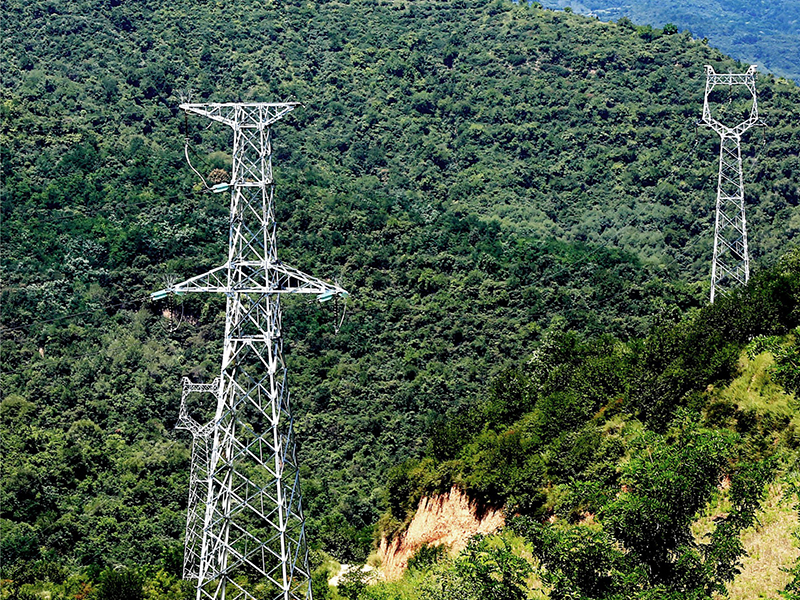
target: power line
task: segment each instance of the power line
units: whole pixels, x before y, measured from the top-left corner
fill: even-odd
[[[148,297],[143,297],[139,300],[126,300],[118,303],[105,305],[97,308],[73,313],[69,313],[48,319],[42,319],[34,321],[29,324],[10,327],[0,324],[0,331],[10,332],[29,328],[35,326],[59,321],[88,314],[94,314],[105,310],[122,306],[134,304],[138,302],[141,308],[148,299]]]

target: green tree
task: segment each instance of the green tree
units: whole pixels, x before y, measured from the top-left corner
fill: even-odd
[[[649,598],[662,593],[666,597],[709,598],[715,593],[725,593],[725,584],[732,580],[745,553],[740,538],[741,531],[752,524],[774,469],[773,461],[733,464],[736,435],[702,428],[685,413],[677,419],[667,436],[645,431],[633,446],[630,460],[624,466],[619,493],[611,495],[596,515],[600,528],[581,525],[541,525],[526,517],[514,521],[511,527],[530,540],[545,570],[545,577],[554,587],[554,598],[569,598],[576,594],[596,599]],[[719,520],[706,541],[695,541],[691,528],[701,508],[709,502],[723,473],[733,471],[730,493],[732,511],[723,519]]]
[[[455,561],[454,566],[455,573],[465,582],[470,592],[468,598],[491,600],[524,600],[527,596],[525,580],[532,570],[531,565],[523,558],[514,553],[509,542],[503,537],[490,537],[478,535],[471,539]]]

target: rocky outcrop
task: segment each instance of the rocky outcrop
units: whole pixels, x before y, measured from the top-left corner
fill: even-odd
[[[378,553],[384,578],[391,581],[400,578],[407,567],[408,561],[419,548],[425,544],[432,546],[446,545],[453,554],[463,549],[471,537],[477,534],[490,534],[504,525],[504,515],[500,509],[484,509],[478,506],[476,502],[470,500],[464,492],[454,486],[448,493],[422,498],[415,514],[407,530],[389,541],[384,537],[381,541]]]

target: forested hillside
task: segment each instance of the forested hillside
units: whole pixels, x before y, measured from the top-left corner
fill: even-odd
[[[640,25],[663,27],[668,24],[682,30],[689,30],[696,38],[708,38],[711,44],[743,61],[758,64],[760,68],[800,82],[800,37],[797,30],[797,25],[800,18],[800,4],[793,0],[750,2],[742,0],[695,0],[691,2],[663,3],[650,0],[632,0],[625,4],[606,0],[545,0],[542,4],[548,8],[571,7],[577,12],[594,15],[603,20],[616,20],[627,18]]]
[[[525,598],[528,586],[554,600],[573,598],[605,600],[664,598],[703,600],[724,593],[743,568],[742,532],[760,524],[759,512],[771,481],[785,488],[784,504],[792,506],[798,476],[797,399],[800,372],[796,325],[800,322],[800,254],[794,252],[743,289],[681,319],[676,313],[657,324],[645,338],[624,342],[607,335],[587,338],[566,330],[552,329],[527,361],[496,376],[487,396],[436,427],[424,456],[395,467],[389,474],[389,510],[382,521],[384,534],[393,535],[404,527],[422,495],[445,491],[455,484],[488,507],[505,506],[512,517],[508,530],[523,538],[537,568],[537,585],[524,585],[530,568],[506,537],[473,544],[453,562],[422,547],[416,560],[427,559],[427,569],[411,568],[412,594],[406,590],[407,581],[360,592],[358,599]],[[778,584],[771,588],[758,573],[743,572],[755,597],[777,598]],[[494,581],[467,576],[463,564],[472,559],[495,572]],[[800,560],[793,579],[784,577],[788,598],[795,599],[800,585]],[[451,581],[436,593],[435,580],[443,578]],[[784,531],[780,544],[791,545],[791,531]],[[740,375],[742,383],[727,386]]]
[[[718,139],[707,130],[696,131],[707,63],[722,71],[744,67],[690,36],[615,24],[503,1],[414,2],[119,2],[7,1],[2,24],[2,313],[2,563],[18,580],[83,573],[82,584],[102,590],[104,566],[147,566],[148,582],[172,587],[180,556],[188,470],[188,438],[175,430],[181,376],[209,382],[218,372],[224,316],[223,299],[191,297],[169,306],[147,299],[171,274],[183,279],[222,263],[227,231],[226,202],[203,191],[182,158],[185,134],[204,174],[230,163],[228,132],[179,115],[180,91],[192,90],[193,101],[298,100],[306,104],[276,126],[274,134],[281,259],[319,277],[335,276],[352,293],[346,322],[335,336],[333,314],[315,303],[287,302],[283,321],[312,543],[341,560],[362,561],[370,551],[375,523],[392,501],[386,487],[388,469],[423,453],[442,418],[487,397],[495,377],[524,360],[558,332],[632,340],[646,336],[655,322],[706,304]],[[774,264],[800,230],[799,92],[793,85],[762,75],[758,80],[761,110],[770,126],[744,138],[749,229],[755,270]],[[174,332],[163,311],[184,315]]]

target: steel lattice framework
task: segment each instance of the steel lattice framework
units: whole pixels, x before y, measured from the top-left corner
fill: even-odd
[[[188,430],[192,436],[192,445],[189,488],[183,569],[183,579],[198,579],[202,545],[202,536],[208,492],[209,470],[213,438],[213,421],[202,424],[190,415],[188,400],[191,394],[199,393],[216,395],[219,391],[219,378],[215,379],[211,384],[199,384],[191,382],[187,377],[182,379],[182,396],[176,428]]]
[[[255,595],[283,600],[311,600],[312,594],[293,428],[282,348],[281,295],[289,293],[316,294],[321,301],[348,294],[341,287],[305,274],[281,263],[277,255],[271,135],[271,126],[294,109],[299,103],[225,103],[217,104],[181,104],[183,110],[230,126],[233,130],[233,147],[228,256],[225,265],[151,295],[157,299],[170,293],[217,292],[227,296],[224,346],[208,468],[208,489],[200,545],[196,600],[255,600]]]
[[[711,66],[706,65],[706,83],[702,119],[701,123],[711,128],[720,135],[719,167],[710,299],[712,303],[717,295],[734,286],[746,284],[749,278],[749,259],[745,212],[743,173],[741,154],[741,137],[751,127],[759,124],[755,78],[757,67],[753,64],[745,74],[717,74]],[[718,86],[745,86],[752,95],[752,104],[748,118],[734,126],[728,126],[713,118],[709,102],[710,93]]]

